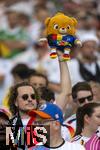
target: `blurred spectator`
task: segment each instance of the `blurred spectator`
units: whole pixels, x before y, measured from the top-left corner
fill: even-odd
[[[100,125],[100,104],[96,103],[89,103],[91,104],[87,104],[82,107],[78,108],[76,116],[78,117],[76,117],[77,119],[77,126],[75,136],[73,140],[72,141],[76,143],[80,143],[81,145],[85,145],[86,142],[93,136]]]
[[[6,13],[5,11],[7,19],[6,26],[3,26],[0,30],[0,39],[1,47],[0,52],[1,50],[1,55],[4,57],[11,57],[15,55],[20,52],[24,51],[28,45],[29,39],[29,38],[26,34],[24,30],[18,25],[18,13],[11,8],[7,8],[9,9],[6,9]]]
[[[74,84],[80,81],[91,81],[91,80],[93,81],[100,82],[100,60],[97,59],[95,55],[96,50],[97,52],[98,42],[99,42],[97,37],[93,34],[87,34],[89,33],[82,35],[81,34],[80,40],[81,40],[83,45],[82,46],[80,49],[79,56],[78,54],[77,58],[73,59],[69,62],[68,63],[70,73],[72,82],[72,84]]]
[[[29,83],[31,84],[37,89],[40,87],[47,87],[48,85],[48,80],[46,76],[42,74],[38,73],[33,74],[35,73],[31,74],[30,78],[29,79]]]
[[[49,13],[52,15],[57,11],[57,9],[54,3],[54,1],[48,0],[35,0],[37,1],[31,0],[33,3],[33,7],[34,5],[33,10],[34,12],[35,7],[39,6],[40,7],[46,7],[47,8]]]
[[[27,14],[29,16],[33,15],[32,14],[32,10],[33,4],[32,6],[31,0],[26,1],[28,0],[13,0],[16,2],[14,2],[11,0],[10,1],[13,3],[9,3],[9,5],[6,4],[6,7],[10,8],[15,11],[21,13]],[[8,1],[8,0],[7,0],[7,1]]]
[[[37,6],[44,7],[45,6],[51,14],[55,13],[56,9],[56,7],[54,3],[54,1],[48,0],[27,0],[29,1],[25,0],[12,0],[14,1],[10,0],[11,2],[8,4],[6,3],[7,6],[11,5],[10,6],[12,5],[14,9],[18,9],[16,10],[22,12],[23,11],[29,15],[30,17],[32,14],[32,10],[34,12],[35,7]]]
[[[33,69],[29,68],[26,64],[22,63],[20,63],[16,65],[12,68],[11,72],[13,76],[14,82],[14,84],[25,81],[29,81],[28,80],[31,74],[35,74],[37,72]]]
[[[41,6],[43,7],[36,5],[38,6],[35,6],[33,14],[33,18],[32,16],[33,20],[32,25],[30,27],[29,31],[31,38],[33,42],[37,42],[41,37],[44,37],[44,33],[43,35],[44,31],[44,22],[45,20],[49,15],[48,9],[44,6]]]
[[[30,16],[26,15],[28,14],[23,13],[19,13],[18,17],[19,21],[19,25],[25,30],[28,32],[30,24],[31,24]]]
[[[93,0],[83,0],[85,1],[81,1],[82,6],[84,7],[84,11],[86,11],[91,12],[92,9],[92,12],[96,13],[97,13],[97,9],[96,11],[97,7],[98,2],[99,4],[98,0],[97,1]]]
[[[97,16],[94,15],[90,13],[86,12],[80,12],[76,15],[78,15],[79,21],[79,27],[78,25],[79,28],[77,32],[77,35],[80,36],[83,34],[91,33],[92,35],[92,33],[95,34],[96,34],[96,30],[98,27],[98,21]]]

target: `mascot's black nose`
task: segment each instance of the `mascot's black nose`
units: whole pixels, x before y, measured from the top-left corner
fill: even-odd
[[[65,28],[62,28],[63,31]]]

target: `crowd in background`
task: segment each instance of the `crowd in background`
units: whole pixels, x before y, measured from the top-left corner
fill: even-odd
[[[31,92],[37,94],[37,101],[31,109],[35,109],[42,104],[45,104],[45,101],[57,104],[63,111],[64,121],[63,121],[66,127],[61,127],[61,130],[63,138],[67,141],[71,141],[83,145],[87,142],[86,148],[89,140],[90,143],[90,137],[95,136],[97,130],[100,125],[100,58],[100,4],[99,0],[56,0],[1,0],[0,3],[0,100],[1,110],[5,106],[15,118],[16,121],[16,115],[18,112],[18,108],[24,107],[24,103],[16,102],[17,97],[16,94],[21,93],[25,96],[22,98],[26,100],[29,98],[28,95],[24,95],[23,92],[24,91]],[[82,47],[78,47],[74,46],[71,52],[71,60],[67,62],[59,62],[59,52],[58,54],[58,58],[53,60],[50,59],[50,49],[47,42],[39,42],[40,39],[46,37],[45,32],[45,26],[44,22],[47,17],[51,17],[58,12],[62,12],[69,16],[75,17],[78,21],[76,36],[79,38],[82,43]],[[52,105],[47,104],[47,107],[53,109]],[[21,118],[22,122],[26,123],[27,121]],[[34,94],[29,96],[33,99]],[[23,86],[28,86],[28,89],[27,89]],[[57,136],[61,136],[59,133],[55,137]],[[41,100],[39,103],[39,96]],[[97,119],[93,116],[96,115]],[[62,123],[61,120],[58,122]],[[26,89],[21,89],[22,87]],[[88,103],[91,104],[84,105]],[[53,118],[52,114],[48,114],[52,116]],[[57,130],[55,128],[54,132]],[[66,66],[68,67],[66,70]],[[93,100],[93,104],[91,103]],[[30,104],[34,102],[30,102]],[[91,128],[91,124],[93,125]],[[100,140],[98,143],[100,144]],[[10,91],[12,94],[11,96]]]

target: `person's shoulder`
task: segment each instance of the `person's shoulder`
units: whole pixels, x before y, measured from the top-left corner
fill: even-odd
[[[67,150],[85,150],[85,148],[81,145],[77,143],[73,143],[69,142],[66,141],[65,143],[65,147],[66,147],[70,148]]]

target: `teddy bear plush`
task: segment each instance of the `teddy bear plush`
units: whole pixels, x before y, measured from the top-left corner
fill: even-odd
[[[70,52],[71,48],[74,44],[79,45],[81,46],[81,42],[77,39],[75,35],[76,31],[77,21],[75,18],[66,16],[65,14],[61,13],[57,13],[57,14],[50,18],[51,17],[46,18],[45,22],[46,28],[46,34],[49,46],[50,46],[51,50],[50,57],[53,59],[57,57],[57,50],[59,50],[63,52],[62,60],[65,61],[70,60]]]

